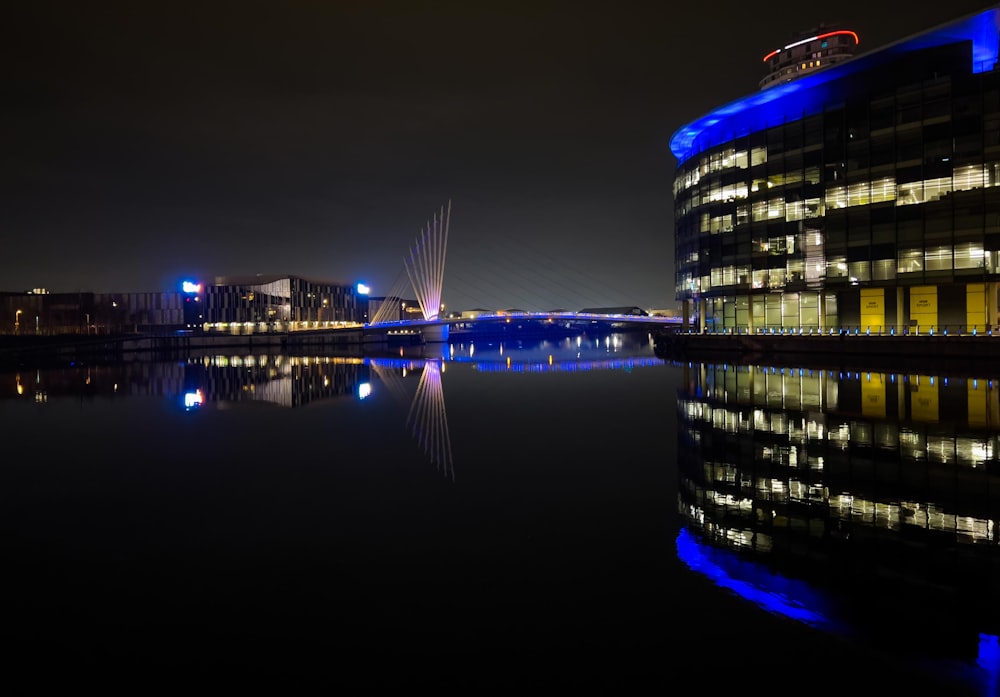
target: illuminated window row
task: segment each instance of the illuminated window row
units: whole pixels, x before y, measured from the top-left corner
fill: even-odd
[[[1000,162],[992,162],[985,165],[968,165],[956,167],[951,177],[934,178],[898,184],[892,176],[827,188],[822,202],[817,198],[787,201],[785,195],[753,203],[750,208],[752,221],[785,219],[791,221],[823,216],[825,209],[840,209],[895,200],[897,206],[917,204],[938,200],[954,192],[994,187],[1000,185]],[[746,184],[734,184],[723,187],[715,187],[704,196],[697,192],[681,204],[677,212],[679,216],[683,216],[705,205],[746,199],[749,193],[803,181],[801,172],[754,181],[748,188]],[[736,218],[745,220],[747,208],[737,207]],[[815,180],[810,176],[805,176],[805,181],[818,184],[818,174]]]
[[[868,281],[892,280],[902,275],[927,272],[983,269],[990,274],[1000,270],[1000,253],[984,250],[979,243],[963,243],[952,246],[948,245],[928,248],[900,249],[894,258],[850,262],[842,255],[808,261],[801,259],[787,259],[784,268],[750,269],[749,265],[729,265],[713,268],[709,275],[696,278],[691,274],[682,275],[683,288],[698,292],[750,285],[753,289],[780,289],[799,282],[812,283],[829,280],[855,284]],[[758,242],[755,249],[767,253],[769,243]]]
[[[847,520],[875,528],[899,532],[906,527],[948,533],[968,542],[996,543],[996,528],[992,520],[949,513],[936,504],[911,501],[889,502],[869,500],[846,493],[830,495],[827,487],[791,479],[787,482],[772,478],[758,478],[754,486],[757,499],[737,498],[728,493],[709,489],[702,492],[701,501],[733,512],[748,513],[756,510],[760,513],[762,503],[772,504],[789,502],[814,503],[825,503],[833,519]],[[688,513],[701,524],[707,522],[717,532],[727,531],[721,536],[736,546],[745,546],[746,538],[739,529],[715,526],[702,507],[688,506]],[[806,519],[786,513],[788,527],[804,527],[820,522],[814,518]]]
[[[702,423],[722,432],[730,434],[762,433],[788,437],[788,446],[763,446],[758,455],[759,460],[796,468],[800,466],[803,454],[797,446],[824,440],[824,426],[814,420],[790,419],[786,412],[755,409],[750,421],[743,410],[708,405],[695,402],[686,402],[681,405],[689,423]],[[889,450],[898,450],[904,459],[941,464],[957,464],[974,468],[982,467],[997,456],[994,440],[969,436],[923,435],[910,429],[901,429],[891,440],[879,445]],[[826,437],[827,443],[845,452],[850,444],[871,446],[873,442],[870,434],[871,424],[858,422],[831,425]],[[788,393],[785,376],[762,376],[758,379],[767,384],[763,391],[777,408],[783,404]],[[706,477],[712,481],[734,483],[739,475],[738,469],[726,463],[705,463]],[[792,390],[797,393],[809,388],[799,380],[793,379]],[[821,391],[816,382],[814,391]]]
[[[674,195],[700,182],[701,178],[709,174],[734,169],[746,169],[748,165],[748,154],[746,150],[738,151],[734,148],[729,148],[702,157],[696,166],[690,167],[683,177],[676,177],[674,184]],[[754,156],[763,158],[761,162],[766,161],[766,148],[755,148]],[[758,161],[751,164],[758,164]]]

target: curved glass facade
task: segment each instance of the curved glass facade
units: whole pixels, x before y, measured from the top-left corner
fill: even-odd
[[[670,143],[678,162],[674,185],[675,217],[676,292],[687,316],[696,316],[702,329],[727,332],[856,330],[873,332],[986,331],[1000,327],[1000,80],[996,67],[1000,8],[992,8],[726,105],[676,131]]]

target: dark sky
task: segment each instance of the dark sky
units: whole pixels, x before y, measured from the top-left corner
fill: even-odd
[[[634,304],[647,308],[674,307],[670,134],[714,107],[757,90],[764,54],[812,26],[840,22],[859,32],[863,49],[870,49],[989,5],[961,0],[938,4],[844,0],[834,3],[770,2],[430,2],[158,2],[24,1],[2,13],[3,90],[0,231],[0,291],[48,290],[150,291],[175,289],[181,277],[209,280],[218,275],[289,274],[324,280],[369,283],[375,295],[388,294],[405,278],[404,259],[433,214],[453,202],[443,298],[449,309],[517,307],[529,310]]]

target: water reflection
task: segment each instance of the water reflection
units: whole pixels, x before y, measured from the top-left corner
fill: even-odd
[[[446,364],[441,360],[371,358],[366,360],[381,383],[398,400],[403,400],[407,393],[402,381],[409,375],[419,372],[419,383],[410,403],[406,424],[411,434],[420,445],[431,463],[454,481],[451,443],[441,379]]]
[[[593,370],[628,370],[634,367],[664,364],[664,360],[654,356],[635,355],[636,349],[653,348],[649,334],[632,332],[592,336],[582,335],[555,341],[546,340],[532,341],[476,341],[450,344],[447,349],[448,360],[473,363],[479,372],[575,372]]]
[[[175,400],[181,409],[191,412],[206,409],[227,409],[247,403],[294,409],[329,400],[362,400],[372,398],[383,388],[398,403],[410,402],[404,425],[435,469],[454,481],[455,472],[442,379],[449,363],[472,364],[477,372],[575,372],[605,370],[630,370],[635,367],[664,364],[661,358],[636,354],[636,349],[652,349],[650,335],[632,332],[573,337],[560,340],[485,340],[402,348],[390,356],[327,355],[301,356],[267,353],[235,354],[196,352],[179,361],[62,367],[14,374],[13,387],[0,389],[0,398],[32,399],[42,404],[52,396],[106,397],[113,396],[162,396]],[[407,383],[415,377],[419,377],[413,393]]]
[[[679,508],[685,527],[676,541],[679,558],[721,585],[771,610],[827,630],[856,635],[881,650],[943,662],[995,695],[1000,669],[996,635],[1000,634],[1000,552],[997,524],[1000,517],[1000,387],[997,376],[951,377],[942,373],[905,374],[726,364],[686,364],[677,401],[678,431]]]

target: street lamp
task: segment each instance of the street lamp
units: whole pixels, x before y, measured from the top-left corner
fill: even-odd
[[[14,333],[17,334],[19,333],[19,317],[21,313],[22,315],[22,310],[18,309],[15,314]]]

